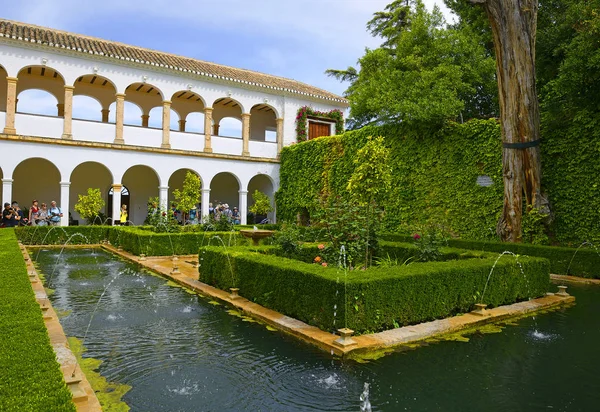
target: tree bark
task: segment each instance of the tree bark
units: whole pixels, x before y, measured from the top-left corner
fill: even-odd
[[[521,242],[523,203],[524,199],[527,208],[539,208],[541,200],[541,167],[539,141],[540,136],[539,119],[539,107],[536,90],[535,63],[535,43],[537,24],[538,0],[470,0],[474,3],[483,4],[491,24],[496,57],[503,146],[503,167],[504,197],[503,212],[497,226],[497,233],[503,241]],[[518,146],[524,142],[526,147]]]

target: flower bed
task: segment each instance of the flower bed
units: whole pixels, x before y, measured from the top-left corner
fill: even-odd
[[[373,332],[450,316],[471,310],[474,304],[479,301],[497,254],[480,253],[476,258],[423,263],[381,268],[375,267],[364,271],[356,270],[346,272],[331,265],[327,267],[278,256],[281,252],[275,247],[247,248],[243,247],[227,248],[208,246],[200,249],[202,263],[199,269],[199,280],[225,290],[234,286],[239,288],[241,295],[264,306],[328,331],[346,326],[360,333]],[[549,262],[545,259],[524,257],[519,260],[528,278],[525,279],[514,259],[507,257],[498,262],[485,294],[485,304],[497,306],[544,295],[549,285]],[[314,257],[313,250],[303,255],[304,261]]]
[[[14,231],[10,229],[2,229],[0,233],[0,308],[0,381],[0,411],[75,411],[71,393],[67,388],[64,382],[42,318],[42,313],[36,301],[28,278],[27,271]]]

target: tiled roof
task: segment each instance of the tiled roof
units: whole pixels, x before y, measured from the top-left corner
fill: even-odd
[[[246,85],[284,92],[347,104],[347,100],[342,97],[318,88],[293,80],[243,69],[236,68],[143,48],[86,36],[9,20],[0,18],[0,41],[2,37],[24,42],[39,44],[91,55],[102,56],[117,60],[130,62],[167,69],[181,73],[188,73],[199,77],[233,82]]]

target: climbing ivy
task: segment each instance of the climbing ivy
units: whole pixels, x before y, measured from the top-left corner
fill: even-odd
[[[307,123],[308,117],[315,117],[335,121],[336,129],[336,134],[342,133],[344,129],[344,123],[343,114],[340,110],[336,109],[327,112],[317,111],[308,106],[303,106],[298,110],[296,118],[296,128],[297,142],[305,141],[308,140]]]

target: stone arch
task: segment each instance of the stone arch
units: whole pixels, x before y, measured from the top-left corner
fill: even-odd
[[[188,130],[188,115],[192,113],[202,113],[202,117],[203,117],[206,104],[204,98],[200,95],[194,92],[187,90],[182,90],[174,93],[171,98],[172,103],[171,108],[179,113],[179,123],[176,130],[183,132]],[[204,123],[200,124],[195,124],[190,128],[196,132],[203,133]]]
[[[239,192],[241,189],[240,179],[234,174],[230,172],[220,172],[211,179],[210,186],[210,201],[215,207],[217,203],[227,203],[232,209],[234,206],[239,207]]]
[[[251,116],[250,129],[250,140],[276,142],[277,125],[276,120],[278,116],[276,109],[268,104],[257,104],[252,107],[250,111]]]
[[[224,98],[220,98],[215,100],[212,106],[213,110],[212,119],[213,117],[213,135],[221,136],[224,135],[220,129],[222,119],[229,118],[237,119],[241,121],[244,108],[242,104],[238,101],[228,97]],[[240,136],[241,138],[241,131]]]
[[[78,220],[82,224],[82,219],[73,207],[78,201],[78,196],[87,194],[87,188],[99,189],[105,202],[105,206],[100,212],[107,216],[111,215],[108,206],[108,191],[113,182],[113,176],[109,168],[101,163],[93,161],[85,161],[77,165],[70,174],[70,203],[73,209],[72,214],[74,220]]]
[[[250,179],[247,190],[248,192],[248,210],[254,203],[252,195],[256,190],[264,193],[271,199],[271,203],[274,208],[275,206],[274,197],[275,187],[275,183],[271,177],[271,176],[264,174],[257,174]],[[267,217],[272,223],[275,218],[275,212],[270,212]],[[259,221],[254,223],[260,223]]]
[[[13,181],[11,201],[18,201],[21,206],[29,207],[33,199],[37,199],[40,204],[44,202],[49,206],[51,201],[55,200],[60,208],[60,189],[61,173],[58,167],[52,162],[46,159],[34,157],[26,159],[20,162],[15,168],[12,175]],[[67,211],[64,211],[65,215]]]
[[[6,77],[7,79],[8,74],[5,68],[1,65],[0,66],[0,112],[6,112],[7,89],[7,82]],[[4,124],[4,122],[0,123]]]
[[[46,90],[38,89],[28,89],[21,92],[17,96],[17,113],[35,114],[49,116],[59,116],[59,106],[60,104],[55,95]]]
[[[108,122],[109,112],[111,104],[115,102],[117,89],[116,85],[108,78],[95,74],[87,74],[78,77],[73,84],[74,88],[74,97],[73,112],[77,111],[77,104],[75,104],[75,97],[83,95],[96,99],[99,103],[101,107],[100,112],[98,115],[103,122]]]
[[[150,166],[137,164],[130,167],[124,172],[121,180],[121,184],[129,189],[130,195],[129,219],[136,225],[142,225],[147,215],[147,206],[149,198],[159,196],[160,177],[156,170]]]
[[[125,90],[125,101],[129,101],[137,104],[142,110],[142,116],[149,116],[152,109],[159,106],[162,108],[162,103],[164,99],[164,93],[157,87],[148,83],[132,83]],[[149,124],[149,120],[142,119],[142,126],[147,127],[146,125]],[[162,123],[162,111],[159,118]]]
[[[17,75],[17,95],[20,95],[24,91],[32,89],[37,89],[45,91],[53,95],[57,100],[59,105],[64,103],[64,89],[65,83],[64,76],[56,70],[50,67],[33,65],[22,68]],[[62,115],[61,108],[57,107],[57,112],[59,116]],[[17,103],[17,109],[19,106]]]

